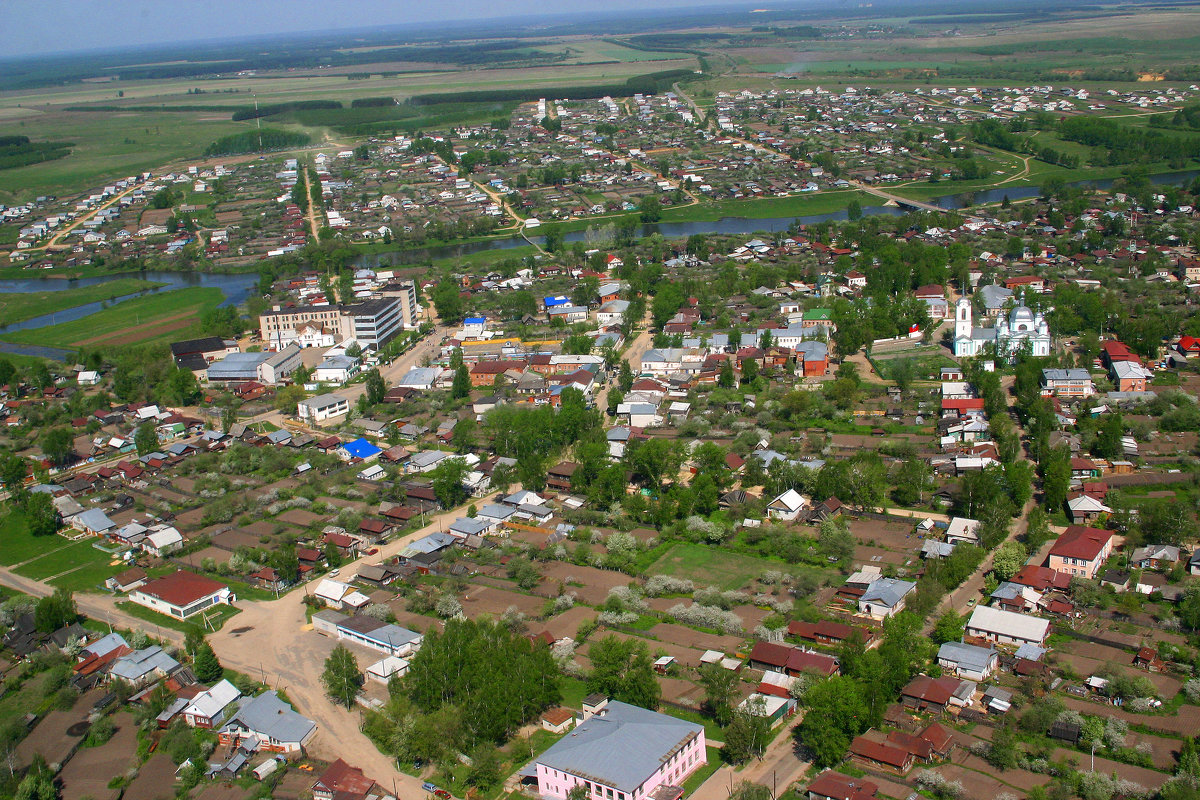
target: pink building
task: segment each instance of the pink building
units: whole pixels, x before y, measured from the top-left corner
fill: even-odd
[[[1058,572],[1090,579],[1094,578],[1102,565],[1112,552],[1112,533],[1101,529],[1071,525],[1058,538],[1048,555],[1048,566]]]
[[[540,756],[535,764],[538,792],[545,798],[564,798],[574,786],[581,784],[587,788],[589,800],[676,800],[683,794],[682,785],[689,775],[706,763],[705,736],[703,726],[613,700],[606,704]]]

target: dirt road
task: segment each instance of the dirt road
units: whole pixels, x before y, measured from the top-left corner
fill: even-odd
[[[243,610],[220,631],[208,637],[222,663],[286,692],[298,711],[318,723],[318,732],[309,749],[317,757],[332,759],[340,757],[361,768],[385,788],[390,788],[393,781],[404,797],[425,796],[420,780],[397,770],[393,759],[381,753],[361,731],[361,711],[334,705],[326,696],[320,680],[324,662],[336,644],[334,640],[312,630],[305,617],[303,599],[313,584],[305,584],[273,601],[238,604]],[[359,567],[368,563],[379,563],[397,553],[411,542],[432,532],[442,531],[463,513],[460,509],[433,516],[426,526],[381,547],[378,554],[342,564],[341,569],[342,580],[350,580]],[[352,646],[361,667],[365,668],[384,656],[380,653]],[[499,493],[470,501],[482,505],[495,499]]]
[[[90,618],[107,623],[112,627],[134,630],[141,630],[150,635],[177,645],[182,645],[184,639],[183,634],[170,628],[162,627],[135,617],[118,608],[115,599],[106,595],[84,594],[75,594],[75,601],[79,612]],[[37,598],[50,596],[56,588],[45,583],[20,576],[7,568],[0,568],[0,584]]]

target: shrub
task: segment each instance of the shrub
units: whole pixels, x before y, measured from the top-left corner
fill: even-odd
[[[649,578],[644,587],[645,594],[650,597],[659,597],[664,595],[683,594],[691,594],[694,590],[694,585],[691,580],[663,575],[654,575]]]
[[[700,604],[694,604],[689,606],[679,603],[669,609],[668,613],[678,621],[690,625],[717,630],[730,634],[741,633],[743,629],[740,617],[729,611],[717,607]]]

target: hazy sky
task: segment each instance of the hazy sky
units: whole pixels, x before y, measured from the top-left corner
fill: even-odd
[[[264,34],[344,29],[459,19],[480,19],[537,14],[709,5],[713,0],[564,0],[552,4],[541,0],[13,0],[0,0],[0,29],[6,32],[3,56],[11,56],[159,44]]]

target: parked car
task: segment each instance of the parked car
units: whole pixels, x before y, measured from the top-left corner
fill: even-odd
[[[428,792],[438,792],[438,787],[434,783],[430,782],[425,782],[421,785],[423,789]]]

